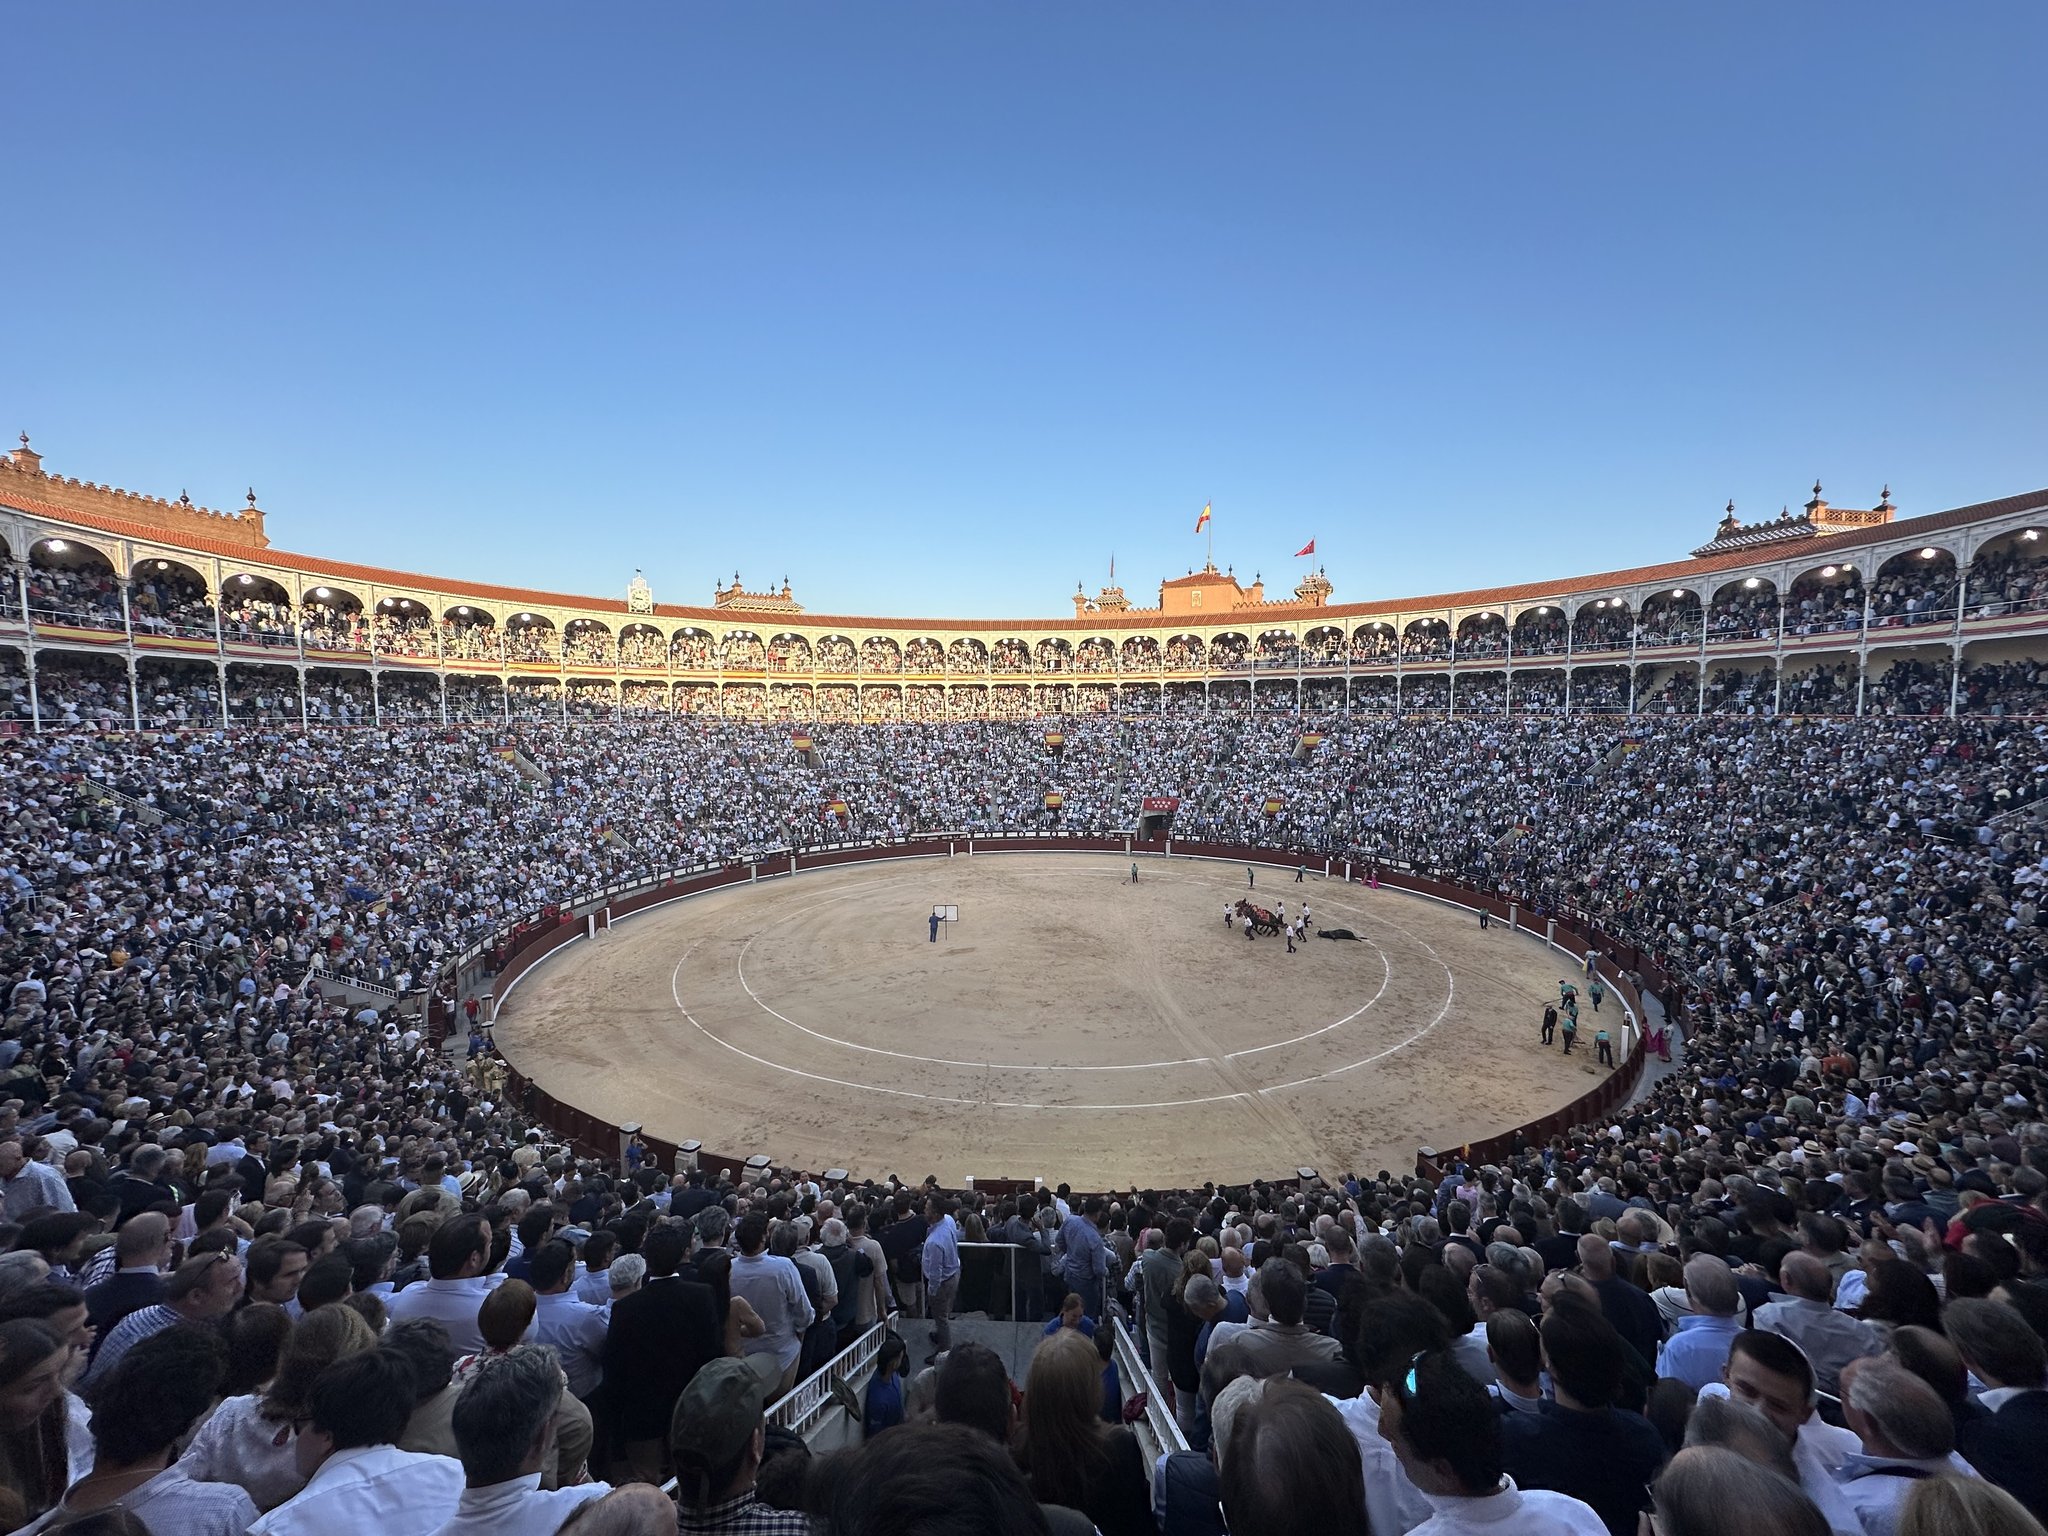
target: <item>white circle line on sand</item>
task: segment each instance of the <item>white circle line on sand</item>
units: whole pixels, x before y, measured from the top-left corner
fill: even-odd
[[[710,1030],[694,1016],[680,998],[679,979],[682,966],[700,942],[691,943],[672,971],[671,988],[675,1004],[690,1024],[709,1039],[749,1061],[798,1078],[927,1102],[1036,1110],[1114,1111],[1188,1107],[1253,1098],[1252,1092],[1241,1091],[1182,1100],[1135,1103],[1062,1105],[1027,1101],[972,1099],[891,1088],[813,1073],[760,1057],[735,1045]],[[1260,1095],[1313,1084],[1379,1061],[1421,1040],[1442,1022],[1454,1004],[1455,988],[1454,974],[1429,943],[1392,919],[1378,918],[1424,948],[1445,972],[1448,992],[1444,1003],[1430,1023],[1394,1045],[1358,1061],[1303,1078],[1258,1089]],[[1203,1062],[1215,1064],[1216,1058],[1197,1058]]]
[[[1213,1065],[1304,1042],[1342,1027],[1374,1008],[1391,983],[1391,961],[1383,947],[1370,938],[1362,940],[1380,954],[1384,977],[1372,998],[1351,1013],[1295,1037],[1213,1057],[1186,1058],[1136,1063],[1083,1065],[999,1062],[937,1057],[882,1048],[844,1039],[808,1027],[771,1006],[752,987],[745,972],[745,958],[755,941],[771,927],[855,898],[862,891],[895,882],[884,879],[864,882],[837,894],[783,915],[744,941],[735,962],[738,981],[756,1006],[790,1027],[821,1041],[847,1049],[920,1063],[987,1070],[1062,1072],[1102,1072],[1163,1069],[1185,1065]],[[1072,872],[1026,871],[1025,878],[1073,878]]]
[[[1391,982],[1391,961],[1385,950],[1374,941],[1364,940],[1379,953],[1383,967],[1383,979],[1372,998],[1351,1013],[1328,1024],[1291,1038],[1226,1054],[1224,1060],[1233,1060],[1300,1043],[1337,1029],[1354,1020],[1374,1007],[1384,994]]]
[[[1114,1111],[1190,1107],[1252,1098],[1251,1093],[1243,1091],[1181,1100],[1138,1103],[1061,1105],[1021,1101],[972,1099],[925,1093],[857,1082],[806,1071],[760,1057],[727,1041],[698,1021],[679,996],[679,977],[682,966],[696,947],[695,943],[679,959],[672,973],[672,997],[688,1022],[706,1037],[750,1062],[802,1079],[927,1102],[991,1108],[1060,1111]]]
[[[1430,1023],[1400,1042],[1350,1064],[1290,1082],[1267,1086],[1257,1090],[1262,1094],[1270,1094],[1327,1080],[1378,1061],[1420,1041],[1442,1023],[1451,1010],[1455,995],[1455,977],[1450,968],[1427,942],[1403,926],[1389,919],[1382,918],[1388,925],[1403,933],[1429,953],[1444,971],[1447,989],[1445,1002]]]
[[[745,956],[762,933],[755,933],[743,943],[735,962],[739,983],[756,1006],[796,1030],[828,1044],[877,1055],[929,1064],[990,1070],[1072,1072],[1094,1072],[1159,1069],[1189,1065],[1212,1064],[1216,1058],[1200,1057],[1137,1063],[1094,1065],[1069,1065],[980,1061],[937,1057],[882,1048],[835,1037],[802,1024],[764,1001],[750,984],[745,971]],[[784,915],[776,920],[777,924],[855,898],[858,890],[842,893]],[[1052,872],[1036,872],[1042,877]]]

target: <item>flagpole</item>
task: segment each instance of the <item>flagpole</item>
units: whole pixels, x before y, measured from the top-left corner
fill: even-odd
[[[1213,499],[1205,499],[1205,510],[1209,511],[1209,516],[1205,523],[1205,531],[1207,538],[1207,547],[1205,557],[1205,567],[1213,570]]]

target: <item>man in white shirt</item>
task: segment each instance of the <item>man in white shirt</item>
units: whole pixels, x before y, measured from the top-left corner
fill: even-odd
[[[602,1361],[610,1314],[608,1307],[593,1306],[575,1297],[571,1286],[576,1263],[573,1247],[559,1238],[540,1244],[529,1259],[528,1278],[536,1294],[536,1313],[527,1337],[534,1343],[552,1347],[559,1361],[572,1395],[586,1400],[602,1380]]]
[[[610,1490],[607,1484],[594,1482],[551,1491],[540,1490],[543,1467],[553,1458],[553,1423],[564,1392],[564,1377],[551,1352],[544,1346],[520,1345],[504,1355],[482,1360],[464,1387],[454,1409],[453,1428],[466,1484],[454,1515],[438,1529],[435,1536],[552,1536],[575,1507]]]
[[[1948,1408],[1934,1388],[1887,1356],[1851,1361],[1842,1373],[1844,1415],[1862,1445],[1836,1470],[1843,1498],[1855,1511],[1867,1536],[1893,1536],[1904,1502],[1918,1481],[1948,1472],[1975,1477],[1974,1469],[1953,1463],[1955,1424]]]
[[[458,1355],[481,1352],[485,1347],[476,1317],[484,1297],[503,1280],[502,1274],[486,1274],[491,1252],[491,1227],[479,1216],[459,1216],[443,1223],[430,1240],[428,1250],[430,1279],[399,1289],[387,1302],[387,1315],[392,1323],[424,1318],[442,1323]]]
[[[1701,1395],[1724,1395],[1754,1407],[1791,1441],[1793,1463],[1801,1486],[1838,1530],[1854,1530],[1856,1518],[1841,1496],[1835,1470],[1861,1447],[1853,1432],[1826,1424],[1817,1413],[1811,1365],[1795,1345],[1780,1335],[1753,1329],[1740,1333],[1731,1345],[1725,1368],[1726,1382],[1703,1387]]]
[[[793,1382],[804,1333],[815,1317],[794,1261],[767,1253],[768,1221],[764,1214],[755,1210],[742,1219],[737,1234],[740,1253],[730,1268],[730,1293],[746,1300],[765,1325],[763,1334],[744,1340],[744,1354],[774,1353],[784,1391]]]
[[[71,1212],[76,1210],[76,1204],[62,1175],[48,1164],[30,1161],[20,1140],[0,1141],[0,1202],[4,1202],[6,1220],[20,1222],[41,1211]]]
[[[1813,1369],[1819,1391],[1838,1393],[1841,1370],[1852,1360],[1881,1352],[1883,1340],[1871,1324],[1850,1317],[1834,1307],[1834,1279],[1824,1262],[1803,1251],[1787,1254],[1780,1267],[1780,1279],[1789,1294],[1786,1299],[1758,1307],[1754,1315],[1754,1328],[1785,1336],[1803,1352]]]
[[[1362,1466],[1369,1529],[1375,1533],[1406,1533],[1429,1519],[1434,1511],[1425,1494],[1408,1478],[1381,1427],[1381,1403],[1389,1394],[1384,1381],[1397,1373],[1405,1377],[1410,1359],[1436,1341],[1441,1324],[1428,1304],[1403,1291],[1401,1300],[1369,1311],[1357,1341],[1367,1388],[1352,1399],[1330,1399],[1358,1445]],[[1375,1399],[1372,1387],[1380,1386],[1380,1400]],[[1212,1337],[1211,1360],[1217,1349]],[[1261,1288],[1255,1278],[1253,1295]]]
[[[323,1371],[310,1390],[306,1425],[297,1436],[295,1453],[299,1470],[309,1479],[301,1492],[252,1524],[249,1536],[429,1536],[455,1515],[464,1488],[463,1466],[453,1458],[401,1451],[395,1445],[413,1411],[415,1379],[410,1365],[394,1351],[378,1348],[346,1357]]]
[[[1380,1394],[1378,1427],[1410,1483],[1434,1511],[1410,1536],[1459,1536],[1475,1532],[1512,1533],[1516,1536],[1606,1536],[1607,1526],[1589,1504],[1557,1492],[1519,1489],[1503,1472],[1499,1415],[1486,1391],[1450,1352],[1423,1355],[1405,1375],[1389,1381]]]

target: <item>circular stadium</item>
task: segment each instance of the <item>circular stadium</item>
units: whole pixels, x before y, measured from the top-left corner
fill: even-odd
[[[1841,509],[1815,488],[1802,513],[1747,527],[1730,513],[1690,555],[1659,565],[1424,599],[1342,603],[1323,568],[1277,596],[1213,568],[1162,581],[1149,607],[1110,587],[1057,618],[1014,622],[814,616],[789,589],[721,588],[707,606],[660,604],[638,578],[620,600],[498,588],[323,561],[273,548],[258,506],[223,513],[52,474],[27,439],[0,464],[0,649],[14,730],[73,736],[107,815],[176,818],[160,776],[195,734],[227,729],[311,806],[350,787],[315,744],[355,733],[429,768],[446,791],[423,808],[359,806],[331,933],[309,972],[367,1002],[415,1008],[430,1039],[490,1032],[489,1084],[580,1148],[616,1156],[631,1128],[662,1167],[757,1165],[998,1189],[1060,1183],[1109,1189],[1334,1177],[1538,1143],[1638,1100],[1685,1039],[1702,914],[1810,903],[1820,858],[1738,808],[1790,767],[1932,747],[1996,776],[1971,798],[1909,796],[1918,828],[2010,818],[2031,795],[2031,656],[2039,648],[2046,492],[1908,517],[1890,502]],[[1594,979],[1612,999],[1570,1057],[1538,1039],[1543,1012]],[[1636,845],[1644,826],[1747,841],[1714,854],[1735,884],[1698,889],[1701,844]],[[437,869],[419,853],[463,827],[491,849]],[[706,791],[710,763],[742,769]]]
[[[0,449],[0,1536],[2048,1536],[2048,499],[2043,462],[2040,122],[2048,7],[1726,11],[1388,8],[535,5],[405,10],[17,7],[0,120],[11,155]]]

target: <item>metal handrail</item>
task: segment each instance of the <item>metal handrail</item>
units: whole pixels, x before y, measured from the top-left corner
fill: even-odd
[[[764,1422],[806,1436],[838,1401],[833,1389],[836,1384],[849,1383],[859,1372],[871,1366],[889,1329],[885,1321],[877,1321],[860,1334],[853,1342],[764,1409]],[[677,1479],[672,1477],[660,1485],[663,1492],[673,1497],[679,1488]]]
[[[1126,1401],[1134,1389],[1143,1393],[1145,1400],[1144,1416],[1132,1426],[1138,1434],[1148,1468],[1162,1455],[1191,1449],[1173,1414],[1167,1410],[1156,1381],[1143,1361],[1136,1342],[1121,1318],[1109,1313],[1104,1320],[1113,1329],[1115,1358]]]
[[[836,1401],[833,1386],[847,1383],[873,1363],[888,1331],[887,1322],[878,1320],[861,1333],[853,1342],[792,1387],[788,1393],[769,1404],[764,1412],[768,1423],[802,1435],[808,1434]]]

